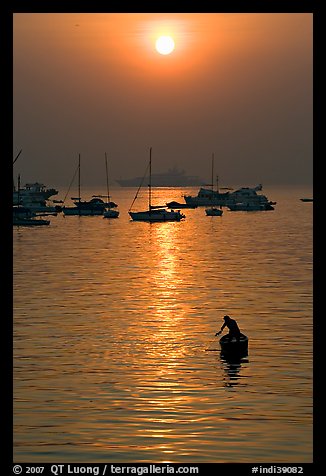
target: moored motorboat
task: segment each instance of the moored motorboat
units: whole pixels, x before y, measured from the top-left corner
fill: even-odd
[[[227,207],[232,211],[240,210],[245,211],[274,210],[275,203],[269,200],[265,195],[257,193],[262,190],[262,185],[260,184],[255,187],[242,187],[232,192],[220,192],[218,186],[218,177],[216,177],[216,184],[217,182],[216,190],[201,187],[197,195],[198,196],[184,196],[185,201],[188,205],[192,205],[212,207]]]
[[[220,208],[212,207],[205,209],[205,211],[207,216],[222,216],[223,212],[224,211]]]
[[[47,200],[52,196],[58,194],[58,190],[52,188],[48,189],[44,184],[37,182],[33,183],[28,183],[21,189],[19,184],[17,191],[15,188],[13,191],[13,204],[15,205],[21,203],[25,204],[25,202],[43,202]]]
[[[119,211],[109,208],[109,209],[104,211],[103,214],[103,218],[118,218],[119,216]]]
[[[29,209],[25,207],[19,206],[13,206],[13,217],[12,221],[14,226],[35,226],[50,225],[50,220],[41,219],[37,214],[33,212]]]
[[[230,194],[229,192],[219,192],[219,179],[217,174],[216,179],[216,190],[214,190],[214,152],[212,155],[212,161],[211,180],[210,189],[205,188],[201,187],[197,195],[198,196],[188,196],[184,195],[185,202],[189,206],[207,206],[212,208],[216,206],[226,206],[229,198]],[[214,213],[214,215],[222,215],[219,213]]]
[[[220,338],[219,342],[221,347],[221,351],[224,353],[240,354],[247,353],[248,351],[248,340],[249,340],[247,336],[241,333],[239,339],[238,339],[234,337],[230,339],[229,335],[227,334]]]
[[[23,209],[27,209],[31,212],[33,212],[36,214],[42,213],[44,215],[52,215],[56,216],[58,212],[60,212],[62,208],[58,205],[51,206],[48,204],[50,196],[58,193],[58,191],[54,189],[46,189],[44,185],[38,182],[34,183],[26,184],[24,188],[21,188],[20,183],[20,174],[18,174],[18,181],[17,190],[14,185],[13,198],[13,206],[15,207],[16,213],[24,213]]]

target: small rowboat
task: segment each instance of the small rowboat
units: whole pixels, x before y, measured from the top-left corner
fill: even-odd
[[[248,352],[248,338],[245,334],[240,334],[240,338],[239,340],[234,337],[230,340],[229,336],[226,334],[219,340],[222,352],[224,353],[231,354],[243,354]]]

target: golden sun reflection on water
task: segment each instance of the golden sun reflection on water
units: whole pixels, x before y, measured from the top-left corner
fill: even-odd
[[[203,435],[204,429],[213,426],[209,423],[212,411],[209,407],[206,415],[199,415],[196,409],[205,404],[210,405],[209,399],[201,395],[203,383],[196,375],[196,371],[190,362],[186,366],[184,362],[189,356],[189,342],[193,337],[189,332],[189,325],[186,321],[189,314],[190,305],[182,293],[184,285],[182,265],[183,250],[178,246],[179,240],[175,237],[181,233],[178,228],[163,224],[150,229],[150,245],[152,265],[149,278],[151,285],[150,301],[147,306],[150,317],[151,325],[146,330],[140,322],[138,326],[135,349],[137,353],[133,355],[133,363],[141,369],[134,383],[133,397],[134,419],[134,432],[139,441],[146,440],[152,441],[147,451],[157,451],[175,458],[197,453],[196,438]],[[147,424],[138,428],[138,420],[145,417]],[[183,444],[175,444],[175,439],[183,439]],[[172,462],[173,459],[163,459],[163,462]],[[155,440],[164,440],[163,445]]]

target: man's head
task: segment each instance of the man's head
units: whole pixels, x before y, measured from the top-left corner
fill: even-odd
[[[226,316],[225,314],[224,319],[226,322],[230,321],[230,318],[227,314]]]

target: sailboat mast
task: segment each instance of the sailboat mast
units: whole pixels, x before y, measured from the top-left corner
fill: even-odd
[[[22,149],[21,149],[13,161],[13,164],[15,164],[15,163],[19,157],[22,151]],[[13,181],[13,190],[15,193],[15,187],[14,178]]]
[[[15,163],[19,157],[22,151],[22,149],[21,149],[15,158],[13,162],[14,165]]]
[[[18,190],[17,194],[18,208],[20,205],[20,174],[18,174],[18,178],[17,182]]]
[[[212,155],[212,169],[211,184],[212,190],[213,192],[214,184],[214,152]]]
[[[108,171],[108,167],[107,154],[105,151],[105,156],[106,172],[106,176],[107,192],[107,200],[109,204],[110,198],[109,192],[109,188]]]
[[[78,169],[78,198],[80,204],[81,198],[81,194],[80,177],[80,155],[79,153]]]
[[[150,153],[149,170],[149,210],[151,210],[151,161],[152,147],[150,147]]]

